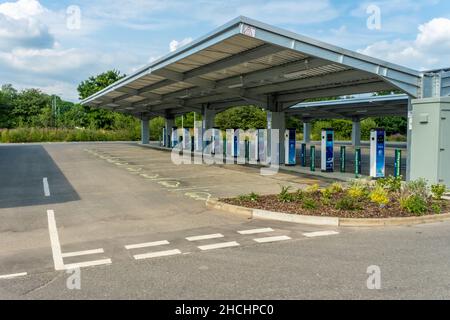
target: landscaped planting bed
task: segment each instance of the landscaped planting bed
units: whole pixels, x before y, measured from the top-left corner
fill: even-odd
[[[293,190],[283,186],[279,195],[270,195],[264,196],[253,193],[235,198],[220,199],[221,201],[229,204],[251,208],[271,211],[304,215],[349,218],[384,218],[434,215],[450,212],[450,202],[441,198],[446,191],[445,185],[428,185],[426,181],[422,179],[402,184],[401,178],[388,177],[384,179],[373,181],[357,179],[345,186],[335,183],[321,190],[318,185],[313,185],[304,190]]]

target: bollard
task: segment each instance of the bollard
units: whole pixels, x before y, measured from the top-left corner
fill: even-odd
[[[402,156],[402,152],[400,149],[396,149],[395,151],[395,155],[394,172],[394,177],[400,177],[401,175]]]
[[[307,148],[306,144],[303,143],[301,146],[301,165],[302,167],[306,167],[306,146]]]
[[[195,151],[195,137],[193,136],[191,136],[191,153],[193,154]]]
[[[311,146],[310,151],[310,169],[311,171],[315,171],[315,146]]]
[[[341,146],[340,151],[340,171],[341,173],[345,173],[346,169],[346,148],[345,146]]]
[[[359,178],[361,174],[361,150],[360,148],[356,148],[355,151],[355,174],[356,178]]]

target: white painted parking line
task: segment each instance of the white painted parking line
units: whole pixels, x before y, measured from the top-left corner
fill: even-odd
[[[239,234],[246,235],[256,234],[261,233],[266,233],[275,231],[271,228],[261,228],[259,229],[254,229],[238,231]]]
[[[230,247],[235,247],[240,245],[240,244],[234,241],[233,242],[229,242],[213,244],[209,245],[199,246],[198,248],[203,251],[210,250],[225,248]]]
[[[101,260],[91,261],[78,263],[68,264],[64,266],[64,269],[67,270],[82,268],[96,266],[103,265],[107,265],[112,263],[111,259],[105,259]]]
[[[61,250],[61,247],[59,239],[54,212],[53,210],[47,210],[49,231],[50,239],[55,270],[57,271],[73,269],[100,265],[111,264],[111,259],[107,259],[91,261],[77,263],[65,265],[62,257],[71,257],[90,254],[100,253],[104,252],[102,248],[98,249],[67,253],[63,254]]]
[[[281,241],[291,240],[292,239],[288,236],[276,236],[272,237],[258,238],[252,239],[255,241],[259,243],[265,243]]]
[[[172,250],[162,251],[148,253],[144,254],[136,255],[134,255],[134,259],[136,260],[140,260],[152,258],[168,256],[181,254],[181,251],[177,249]]]
[[[53,210],[47,210],[48,219],[48,223],[50,239],[55,270],[64,270],[64,266],[63,259],[61,252],[61,248],[55,219],[54,212]]]
[[[339,232],[333,231],[317,231],[319,232],[314,232],[306,233],[302,234],[306,237],[317,237],[324,236],[335,235],[339,234]]]
[[[0,275],[0,279],[4,279],[3,280],[16,278],[25,276],[28,274],[25,272],[21,273],[20,273],[5,275]]]
[[[50,197],[50,190],[47,177],[44,177],[43,180],[44,195],[47,197]]]
[[[124,249],[129,250],[143,248],[158,246],[171,244],[168,242],[170,241],[164,240],[162,241],[151,242],[145,243],[129,245],[126,245]]]
[[[217,234],[213,234],[197,236],[187,237],[186,240],[191,241],[198,241],[212,239],[222,238],[225,237],[221,234],[219,233]]]
[[[72,257],[88,255],[99,254],[104,253],[104,251],[101,247],[100,249],[88,250],[84,251],[72,252],[66,253],[62,253],[62,257],[64,258],[68,257]]]

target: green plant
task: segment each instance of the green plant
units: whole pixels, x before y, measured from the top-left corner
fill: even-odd
[[[406,197],[410,195],[416,195],[422,198],[422,199],[426,199],[428,198],[430,193],[427,181],[425,179],[421,178],[416,180],[407,182],[404,186],[402,192],[404,197]]]
[[[401,190],[402,182],[402,177],[400,176],[398,177],[391,176],[377,180],[376,185],[384,188],[391,192],[398,192]]]
[[[327,199],[331,199],[333,194],[333,192],[330,188],[326,188],[321,190],[322,198]]]
[[[295,199],[295,198],[293,194],[289,192],[291,188],[290,186],[281,186],[281,190],[278,196],[279,201],[283,203],[293,202]]]
[[[302,202],[306,195],[304,191],[300,189],[298,189],[296,193],[294,195],[295,201]]]
[[[442,208],[440,204],[436,203],[432,204],[431,208],[435,215],[436,214],[441,214],[442,212]]]
[[[361,207],[355,198],[350,196],[346,196],[337,201],[336,206],[335,204],[336,209],[341,210],[353,211],[354,210],[361,210]]]
[[[441,184],[436,184],[431,186],[431,191],[434,198],[434,199],[439,200],[441,200],[443,195],[446,193],[447,189],[445,185]]]
[[[246,202],[246,201],[257,202],[260,198],[261,197],[257,194],[253,192],[249,193],[251,194],[245,195],[239,195],[238,198],[239,201]]]
[[[388,204],[389,202],[388,192],[382,187],[381,186],[377,186],[369,195],[370,200],[374,203],[375,203],[382,207]]]
[[[343,192],[344,189],[341,183],[336,182],[332,184],[326,189],[329,189],[333,194]]]
[[[365,187],[358,185],[354,185],[347,189],[347,195],[354,199],[361,199],[367,196],[367,190]]]
[[[418,215],[423,215],[428,210],[427,206],[427,202],[419,195],[415,194],[405,197],[401,198],[400,201],[400,207],[410,213],[412,213]]]
[[[317,209],[319,205],[318,205],[317,201],[310,197],[305,197],[303,200],[302,204],[302,208],[305,209],[309,210],[313,210]]]
[[[306,189],[306,192],[311,193],[315,193],[319,191],[320,187],[318,184],[314,184],[310,186],[309,185]]]

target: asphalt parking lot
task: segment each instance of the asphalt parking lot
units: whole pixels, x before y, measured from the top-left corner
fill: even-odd
[[[82,143],[78,144],[45,144],[0,146],[0,242],[0,299],[67,298],[101,299],[106,298],[198,299],[221,298],[228,299],[331,298],[381,298],[384,294],[366,289],[366,267],[377,263],[389,270],[386,294],[393,298],[402,296],[421,297],[424,292],[435,297],[449,297],[448,246],[450,225],[446,224],[375,230],[319,227],[260,220],[250,220],[218,211],[206,209],[204,201],[210,197],[234,196],[252,191],[260,193],[277,193],[283,184],[298,188],[314,183],[327,184],[314,177],[282,173],[269,177],[259,175],[259,169],[239,166],[173,165],[169,153],[125,143]],[[82,290],[68,290],[66,270],[81,268]],[[426,286],[424,291],[417,291],[418,284]],[[408,266],[413,260],[415,270],[410,270]]]

